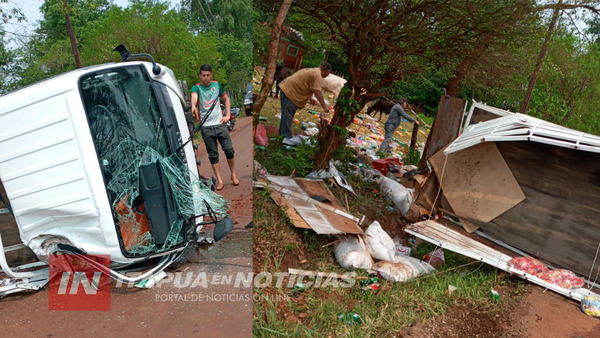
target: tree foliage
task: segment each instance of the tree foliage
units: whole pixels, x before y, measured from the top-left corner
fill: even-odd
[[[214,78],[224,84],[234,101],[234,106],[240,106],[246,86],[250,80],[252,64],[252,46],[250,38],[241,39],[233,34],[236,32],[199,32],[190,29],[189,18],[170,8],[170,3],[158,0],[134,0],[125,8],[118,7],[108,0],[67,0],[67,10],[71,19],[84,66],[110,62],[121,62],[119,54],[111,51],[122,42],[128,47],[131,53],[147,53],[153,55],[157,61],[171,68],[180,80],[186,80],[190,85],[199,82],[198,74],[200,65],[207,63],[213,64]],[[9,77],[0,90],[5,91],[18,88],[76,68],[66,27],[63,0],[49,0],[42,3],[40,9],[42,16],[34,35],[25,44],[15,51],[0,50],[0,67],[10,67]]]

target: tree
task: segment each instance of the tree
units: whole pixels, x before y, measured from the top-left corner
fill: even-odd
[[[15,88],[22,87],[41,80],[76,68],[77,65],[73,56],[73,47],[66,26],[64,4],[63,0],[54,0],[41,3],[40,10],[42,18],[39,22],[39,26],[23,46],[16,51],[15,63],[13,67],[12,81]],[[72,25],[78,49],[82,48],[83,40],[82,35],[92,23],[102,19],[106,13],[113,5],[107,0],[67,0],[67,8]]]
[[[4,39],[0,39],[0,95],[10,91],[11,87],[10,74],[12,73],[11,69],[11,65],[13,64],[15,55],[13,51],[6,49],[5,42],[4,44]]]
[[[467,36],[466,32],[457,29],[443,20],[447,7],[453,6],[453,1],[371,1],[314,0],[298,2],[292,11],[297,15],[295,23],[303,29],[318,26],[325,27],[325,35],[345,53],[347,67],[348,81],[335,106],[335,112],[330,124],[321,121],[319,134],[317,138],[319,146],[314,159],[316,168],[322,168],[326,166],[334,151],[343,145],[347,127],[368,101],[387,95],[381,91],[396,80],[424,71],[424,63],[438,64],[443,63],[448,55],[458,52],[460,45]],[[362,12],[365,15],[354,15]]]
[[[488,68],[492,71],[504,69],[515,61],[510,56],[514,53],[509,44],[525,43],[533,33],[537,16],[533,13],[534,1],[528,0],[505,2],[480,0],[474,3],[459,1],[455,2],[453,6],[449,8],[445,19],[456,22],[457,27],[465,33],[466,37],[458,64],[454,66],[454,70],[445,87],[447,95],[456,96],[460,85],[474,65],[493,66]],[[489,50],[494,50],[494,53],[488,53]],[[468,18],[462,21],[461,18]],[[501,48],[493,48],[497,46]]]
[[[182,8],[189,13],[190,26],[195,30],[203,32],[214,30],[221,34],[229,34],[238,39],[252,41],[252,26],[253,22],[252,11],[252,0],[184,0],[182,3]]]
[[[559,0],[554,10],[544,41],[540,50],[534,70],[529,82],[527,90],[520,109],[520,114],[527,114],[529,104],[539,73],[542,62],[546,54],[547,50],[548,43],[552,36],[557,21],[559,17],[563,0]]]
[[[0,0],[0,37],[4,37],[6,34],[18,35],[18,33],[10,30],[6,30],[4,26],[12,21],[21,22],[26,21],[26,18],[21,8],[15,6],[11,8],[1,4],[8,3],[8,0]]]
[[[169,9],[167,4],[158,4],[152,8],[142,4],[134,4],[124,10],[118,7],[111,8],[102,19],[93,23],[83,34],[82,58],[84,66],[120,60],[118,53],[112,52],[113,48],[120,44],[125,44],[132,53],[147,53],[153,55],[157,62],[167,65],[173,70],[180,80],[186,80],[189,84],[198,83],[199,66],[205,63],[218,64],[222,59],[216,39],[208,34],[193,35],[188,29],[187,25],[175,11]],[[214,78],[226,84],[227,80],[225,69],[214,67]]]
[[[219,67],[225,71],[227,90],[232,100],[232,107],[239,107],[243,105],[243,101],[248,83],[251,81],[252,67],[252,42],[244,39],[239,39],[229,34],[224,34],[218,35],[214,34],[209,36],[217,42],[217,48],[222,57],[219,63]]]
[[[273,85],[273,80],[276,67],[276,63],[279,47],[279,41],[282,27],[292,2],[292,0],[283,0],[276,17],[272,25],[267,67],[261,83],[261,90],[257,99],[253,106],[253,138],[255,138],[256,132],[256,127],[258,124],[261,110]]]

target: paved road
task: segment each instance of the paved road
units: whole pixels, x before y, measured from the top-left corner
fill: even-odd
[[[174,336],[230,337],[252,337],[252,286],[245,287],[243,282],[236,287],[223,281],[220,277],[232,278],[232,282],[252,272],[252,231],[242,227],[252,220],[251,179],[252,172],[251,129],[250,117],[239,120],[232,136],[236,153],[238,175],[241,181],[240,186],[234,187],[227,179],[225,188],[221,192],[224,197],[233,201],[230,215],[236,222],[234,230],[229,236],[218,243],[205,249],[188,248],[181,261],[172,265],[167,271],[174,274],[181,272],[180,284],[186,284],[186,278],[197,279],[202,273],[206,273],[206,286],[192,288],[189,281],[187,287],[178,288],[174,282],[167,282],[155,289],[117,288],[114,282],[111,289],[111,311],[72,312],[48,310],[48,289],[6,297],[0,301],[0,333],[7,336],[61,337],[101,336],[105,337]],[[206,176],[210,176],[210,166],[206,165],[201,171]],[[226,178],[230,178],[226,164],[223,169]],[[202,162],[208,164],[208,159],[203,157]]]

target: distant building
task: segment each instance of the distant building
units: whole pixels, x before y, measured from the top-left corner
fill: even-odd
[[[303,59],[306,53],[306,48],[303,43],[303,37],[301,33],[291,27],[283,26],[282,29],[279,42],[280,52],[277,59],[279,60],[283,60],[283,65],[295,72],[303,67]],[[261,61],[266,64],[268,59],[267,55],[260,55]]]
[[[301,33],[288,26],[283,26],[280,39],[281,53],[278,58],[283,59],[283,65],[294,71],[294,72],[302,68],[304,55],[306,54],[306,48],[303,44],[303,37]]]

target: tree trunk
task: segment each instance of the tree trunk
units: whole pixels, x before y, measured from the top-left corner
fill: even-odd
[[[337,149],[344,145],[344,141],[340,132],[341,128],[345,129],[349,125],[348,120],[345,116],[347,114],[342,114],[338,106],[335,106],[336,110],[329,125],[325,120],[320,120],[319,132],[317,137],[318,145],[318,149],[315,154],[313,159],[314,163],[314,168],[318,170],[326,168],[334,153]]]
[[[77,68],[82,68],[82,65],[77,45],[77,43],[76,39],[68,12],[67,8],[67,4],[66,0],[63,0],[63,10],[64,10],[67,27],[68,33],[70,37],[70,40]]]
[[[449,80],[446,86],[446,95],[451,96],[456,96],[460,84],[464,79],[468,71],[472,65],[482,57],[484,52],[488,48],[491,43],[493,39],[491,35],[485,35],[479,39],[474,49],[469,53],[465,57],[459,65],[458,65],[454,74]]]
[[[415,123],[414,124],[414,125],[411,138],[410,148],[415,149],[416,151],[417,147],[418,133],[419,129],[419,125]]]
[[[555,7],[553,15],[546,35],[539,54],[534,71],[530,79],[526,93],[519,111],[522,114],[527,114],[528,107],[531,99],[532,95],[539,73],[543,59],[547,52],[548,47],[548,43],[551,38],[557,21],[560,13],[560,10],[563,0],[559,0]]]
[[[282,26],[292,2],[292,0],[284,0],[274,21],[272,27],[267,66],[264,76],[261,83],[261,90],[253,107],[253,138],[256,143],[256,128],[259,121],[260,113],[270,91],[273,85],[273,80],[276,68],[276,64],[279,42]]]
[[[360,88],[353,88],[353,91],[343,95],[343,100],[339,99],[336,103],[335,112],[329,125],[325,120],[321,120],[319,128],[319,132],[317,138],[318,144],[318,148],[313,158],[314,164],[314,169],[320,170],[326,168],[333,155],[336,150],[345,145],[345,140],[340,132],[346,129],[352,122],[354,118],[362,109],[366,103],[361,96],[354,97],[361,94],[354,94],[361,92]],[[352,111],[347,107],[342,107],[337,104],[341,101],[346,102],[350,99],[359,102],[359,109]]]

